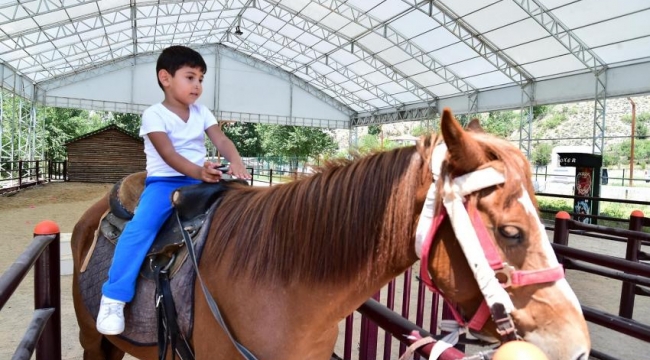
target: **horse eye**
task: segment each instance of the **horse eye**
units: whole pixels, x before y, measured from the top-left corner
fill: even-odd
[[[506,239],[512,241],[517,241],[517,242],[521,240],[521,233],[520,229],[514,226],[506,225],[508,226],[500,226],[498,229],[500,235],[502,236]]]

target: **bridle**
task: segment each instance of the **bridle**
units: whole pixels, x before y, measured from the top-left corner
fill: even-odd
[[[441,169],[447,153],[447,147],[443,142],[435,146],[431,158],[431,169],[433,177],[417,227],[415,248],[420,261],[420,277],[430,290],[444,296],[433,282],[428,270],[429,251],[437,231],[445,219],[449,218],[455,234],[481,291],[484,300],[470,321],[464,319],[454,306],[450,306],[455,320],[456,329],[444,338],[436,343],[432,350],[430,359],[436,359],[442,352],[457,343],[458,335],[468,329],[478,332],[491,316],[497,327],[497,331],[504,342],[517,339],[516,328],[510,314],[516,309],[505,288],[558,281],[564,277],[564,271],[561,265],[539,270],[519,270],[502,260],[498,250],[482,220],[477,209],[471,209],[465,200],[467,196],[480,190],[505,183],[505,174],[492,167],[486,167],[452,179],[449,175],[441,179]],[[442,209],[435,215],[436,193],[436,181],[442,181]],[[526,190],[522,185],[523,201],[531,201]]]

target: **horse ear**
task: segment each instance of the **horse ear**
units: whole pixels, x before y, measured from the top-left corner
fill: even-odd
[[[462,127],[454,117],[449,108],[444,108],[442,113],[441,122],[441,131],[450,156],[449,159],[450,164],[457,173],[463,174],[474,170],[484,163],[488,161],[485,155],[482,151],[478,143],[471,135],[464,131]]]
[[[480,124],[480,123],[479,119],[475,118],[470,121],[470,122],[466,127],[467,130],[472,132],[479,133],[486,133]]]

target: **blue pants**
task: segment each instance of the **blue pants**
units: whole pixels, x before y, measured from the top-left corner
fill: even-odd
[[[108,279],[103,285],[102,290],[103,295],[116,300],[130,302],[134,297],[137,277],[146,255],[159,231],[172,212],[171,195],[174,190],[182,186],[200,183],[200,181],[186,176],[176,177],[148,177],[133,218],[126,226],[117,243],[112,264],[109,270]]]

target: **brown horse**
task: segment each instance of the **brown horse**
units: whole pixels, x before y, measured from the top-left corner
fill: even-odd
[[[557,264],[535,209],[529,165],[519,150],[507,142],[477,131],[464,131],[446,109],[441,120],[441,136],[423,137],[417,145],[378,153],[350,161],[343,160],[331,163],[310,177],[268,188],[236,186],[226,193],[214,217],[198,270],[217,303],[234,338],[262,360],[330,359],[337,337],[338,323],[391,280],[417,262],[415,238],[419,218],[433,180],[431,161],[435,146],[444,140],[448,150],[441,163],[440,175],[450,180],[490,165],[505,176],[505,182],[468,194],[465,201],[480,217],[502,259],[517,269],[530,270],[549,268]],[[524,286],[512,286],[506,289],[514,307],[511,313],[518,335],[537,344],[553,359],[587,359],[590,344],[587,328],[575,296],[565,280],[561,279]],[[96,333],[94,320],[81,302],[79,283],[79,265],[89,250],[99,219],[109,206],[105,197],[85,212],[73,231],[72,244],[75,264],[73,292],[85,360],[121,359],[125,352],[141,359],[157,359],[157,347],[137,347],[119,338]],[[464,315],[472,315],[484,300],[447,217],[436,232],[426,262],[433,281],[447,298],[457,303]],[[211,314],[199,285],[195,285],[195,316],[191,341],[198,359],[242,359],[233,344]],[[490,335],[497,334],[494,322],[488,321],[480,332]],[[437,187],[436,211],[440,213],[443,187],[441,180]]]

